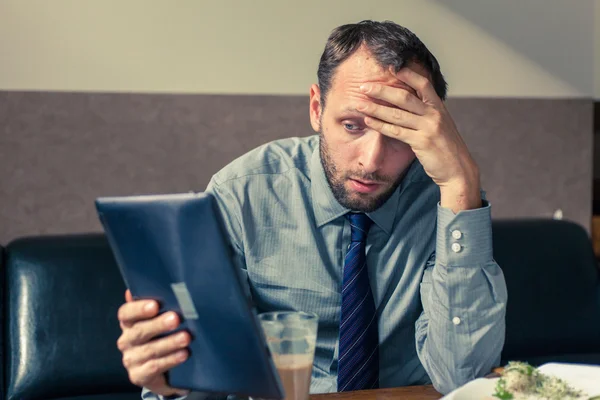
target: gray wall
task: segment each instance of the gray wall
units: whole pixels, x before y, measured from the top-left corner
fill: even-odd
[[[594,0],[594,44],[593,42],[594,49],[594,79],[595,83],[594,96],[596,100],[600,100],[600,0]]]
[[[55,0],[49,1],[3,0],[0,7],[0,90],[111,92],[139,92],[306,95],[310,84],[314,82],[317,63],[328,35],[335,26],[364,19],[392,20],[413,30],[437,57],[449,82],[452,97],[534,97],[555,98],[592,97],[594,93],[594,53],[598,54],[600,46],[594,46],[594,14],[600,22],[600,0],[312,0],[292,1],[270,0],[180,0],[176,2],[137,0],[105,0],[99,1]]]
[[[98,196],[203,190],[211,175],[228,162],[252,148],[272,139],[313,134],[308,119],[308,99],[304,96],[121,94],[37,92],[0,92],[0,243],[5,244],[15,237],[44,233],[63,233],[97,231],[101,229],[96,217],[93,200]],[[562,209],[566,219],[574,220],[589,230],[591,216],[592,148],[592,121],[593,103],[591,99],[449,99],[448,104],[464,137],[481,167],[484,186],[492,203],[494,218],[551,217],[556,209]]]

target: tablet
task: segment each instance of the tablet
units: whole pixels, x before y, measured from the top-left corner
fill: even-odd
[[[176,311],[183,321],[178,330],[185,329],[191,334],[190,357],[182,364],[169,371],[167,381],[173,387],[217,394],[232,394],[268,399],[282,399],[284,395],[279,377],[240,271],[234,264],[230,245],[215,198],[210,193],[186,193],[120,197],[102,197],[95,200],[97,212],[126,285],[135,299],[153,299],[158,301],[161,312]]]

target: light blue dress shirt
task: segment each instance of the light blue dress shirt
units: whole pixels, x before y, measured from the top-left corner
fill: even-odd
[[[485,200],[483,208],[456,213],[440,206],[440,189],[426,174],[417,160],[410,167],[401,184],[384,205],[368,215],[374,221],[367,238],[367,261],[370,282],[377,309],[380,350],[380,388],[432,383],[439,392],[446,393],[471,380],[489,373],[494,366],[498,366],[505,336],[505,314],[507,291],[502,271],[493,259],[490,206]],[[237,159],[213,176],[207,190],[216,196],[240,266],[247,280],[253,300],[259,312],[277,310],[301,310],[319,314],[319,327],[310,393],[336,392],[337,388],[338,345],[343,262],[350,239],[350,226],[344,215],[349,211],[337,202],[328,184],[320,159],[318,136],[274,141],[262,146]],[[144,390],[143,399],[160,398]]]

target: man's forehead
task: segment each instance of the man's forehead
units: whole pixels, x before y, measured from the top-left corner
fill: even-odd
[[[382,105],[396,107],[383,100],[372,98],[366,95],[360,91],[360,86],[365,83],[380,84],[392,87],[403,89],[418,97],[418,93],[414,89],[398,79],[390,75],[389,77],[374,76],[368,77],[363,77],[359,79],[340,79],[331,87],[330,92],[334,92],[336,97],[341,100],[345,99],[353,103],[352,108],[355,106],[354,102],[358,99],[369,100]],[[341,107],[348,108],[347,104]]]
[[[416,95],[415,90],[398,78],[392,68],[383,68],[369,52],[359,49],[356,53],[349,57],[346,61],[339,65],[332,82],[332,90],[343,92],[350,90],[354,90],[363,83],[376,83],[404,89]],[[405,68],[409,68],[414,70],[418,73],[423,74],[422,67],[414,63],[410,63]]]

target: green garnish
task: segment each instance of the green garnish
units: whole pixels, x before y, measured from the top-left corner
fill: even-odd
[[[500,378],[496,386],[496,390],[493,396],[498,398],[502,400],[509,400],[513,399],[513,395],[509,392],[506,389],[506,381],[502,378]]]
[[[563,400],[576,399],[584,394],[580,391],[576,390],[571,387],[564,381],[558,378],[542,374],[534,367],[526,363],[520,362],[509,362],[503,371],[502,376],[498,381],[493,396],[503,400],[515,399],[521,396],[536,396],[537,398],[549,400]]]

